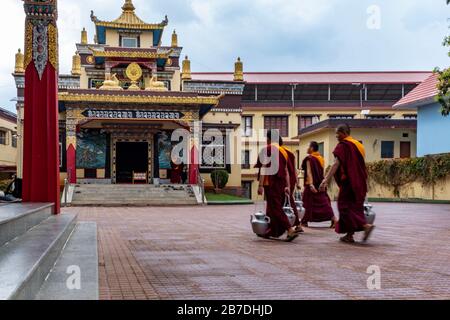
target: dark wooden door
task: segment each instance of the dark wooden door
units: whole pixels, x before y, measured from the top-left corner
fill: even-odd
[[[411,142],[400,142],[400,158],[410,158],[411,156]]]

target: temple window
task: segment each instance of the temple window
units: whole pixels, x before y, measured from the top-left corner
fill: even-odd
[[[242,129],[243,127],[242,136],[245,137],[251,137],[253,134],[253,117],[251,116],[243,116],[242,119]]]
[[[17,148],[17,133],[13,132],[15,133],[12,133],[12,137],[11,142],[13,148]]]
[[[394,158],[394,141],[382,141],[381,144],[381,158],[384,159],[390,159]]]
[[[0,145],[4,145],[8,144],[5,142],[7,142],[6,140],[7,132],[5,131],[0,130]]]
[[[392,118],[392,115],[367,115],[366,118],[367,119],[375,120],[390,119]]]
[[[417,118],[417,114],[404,114],[403,117],[404,119],[409,120],[416,120]]]
[[[316,115],[308,115],[304,116],[299,116],[298,120],[299,122],[298,126],[299,130],[303,129],[312,125],[319,122],[320,120],[320,116]]]
[[[331,119],[344,120],[350,119],[354,119],[355,116],[353,115],[329,115],[330,120]]]
[[[243,151],[242,152],[242,169],[249,169],[251,168],[250,159],[250,150],[245,150]]]
[[[267,130],[279,130],[280,135],[283,137],[287,137],[289,133],[288,116],[265,116],[264,119],[264,128]]]
[[[138,38],[136,37],[122,37],[121,40],[121,46],[127,48],[137,48],[138,46]]]

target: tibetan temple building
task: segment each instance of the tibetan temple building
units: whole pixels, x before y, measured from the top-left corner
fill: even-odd
[[[221,132],[233,132],[234,137],[215,147],[222,159],[239,157],[239,161],[210,163],[201,157],[199,163],[188,166],[188,183],[195,184],[200,173],[210,185],[209,172],[218,168],[228,170],[230,174],[228,188],[231,192],[243,194],[251,198],[256,198],[256,172],[252,167],[261,144],[257,134],[258,129],[279,129],[287,145],[300,160],[305,154],[307,144],[313,139],[318,141],[327,161],[331,161],[331,152],[334,142],[332,128],[338,121],[345,121],[356,129],[357,138],[368,145],[368,160],[387,158],[410,157],[416,156],[416,112],[395,110],[391,107],[420,83],[430,76],[431,72],[345,72],[251,73],[243,72],[243,62],[238,58],[234,66],[234,73],[193,73],[187,56],[182,57],[177,34],[173,31],[171,45],[163,46],[161,38],[168,25],[167,16],[160,23],[147,23],[140,19],[131,0],[125,0],[120,17],[112,21],[103,21],[92,12],[91,17],[96,33],[93,41],[89,42],[87,32],[83,30],[74,56],[71,75],[59,75],[60,149],[60,163],[62,176],[78,183],[133,183],[134,173],[143,173],[148,184],[152,184],[157,179],[168,182],[173,174],[171,133],[179,127],[193,132],[196,121],[202,120],[202,130],[217,129]],[[23,53],[17,53],[14,76],[17,87],[18,133],[22,131],[24,78]],[[197,143],[193,138],[188,149],[194,153],[211,143],[201,138]],[[21,174],[20,152],[21,144],[19,140],[19,154],[18,173]]]

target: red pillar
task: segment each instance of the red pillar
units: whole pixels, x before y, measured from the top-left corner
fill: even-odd
[[[46,2],[24,0],[24,6],[27,16],[26,20],[25,39],[25,87],[23,163],[23,202],[50,202],[55,204],[55,214],[60,213],[60,199],[58,109],[58,83],[58,57],[56,20],[57,16],[56,1]]]
[[[67,171],[69,182],[74,185],[77,181],[76,172],[76,150],[73,144],[71,144],[67,147],[66,156]]]
[[[198,184],[199,163],[198,149],[194,144],[191,148],[190,155],[189,174],[189,184]]]

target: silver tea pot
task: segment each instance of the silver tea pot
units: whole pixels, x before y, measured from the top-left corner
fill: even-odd
[[[251,216],[250,220],[252,227],[253,232],[257,235],[262,236],[266,235],[268,233],[270,226],[271,218],[264,213],[260,211],[252,215]]]
[[[303,205],[303,203],[300,192],[298,191],[296,191],[295,196],[295,203],[299,216],[300,221],[303,218],[305,214],[305,209]]]
[[[367,223],[373,225],[375,221],[376,217],[376,213],[373,210],[373,206],[367,202],[364,205],[364,209],[366,220]]]
[[[285,203],[283,209],[283,210],[287,217],[291,226],[294,226],[296,218],[294,211],[290,203],[290,199],[288,195],[286,195]]]

